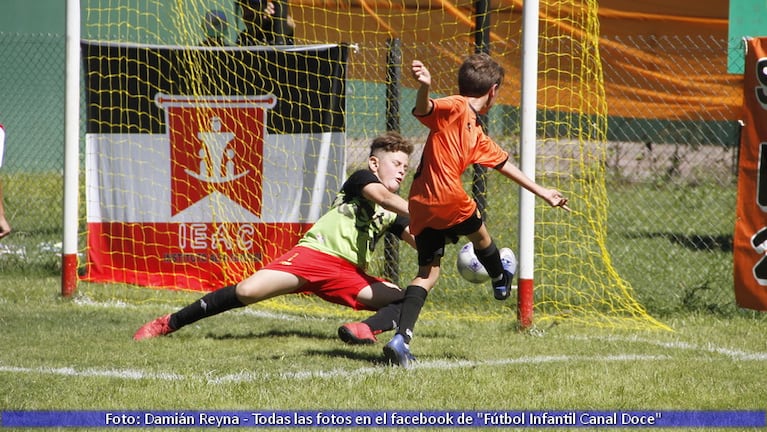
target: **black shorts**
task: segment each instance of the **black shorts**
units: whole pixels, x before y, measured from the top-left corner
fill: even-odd
[[[477,232],[481,228],[483,221],[477,211],[475,214],[462,222],[452,227],[444,229],[425,228],[421,233],[415,236],[418,258],[418,265],[423,266],[430,265],[438,259],[444,256],[444,250],[445,246],[448,241],[453,244],[457,242],[459,237],[468,235]]]

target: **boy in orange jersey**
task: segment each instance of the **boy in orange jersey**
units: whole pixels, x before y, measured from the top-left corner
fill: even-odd
[[[467,167],[476,164],[493,168],[550,204],[567,209],[567,200],[559,191],[540,186],[509,162],[508,154],[485,134],[480,124],[479,115],[486,114],[493,104],[504,76],[504,69],[488,55],[480,52],[467,58],[458,71],[459,94],[437,99],[430,98],[431,74],[422,62],[417,60],[412,62],[411,73],[419,83],[413,115],[430,130],[409,194],[410,230],[415,235],[418,254],[418,274],[406,289],[395,336],[384,348],[384,354],[390,363],[406,367],[415,359],[409,349],[414,327],[428,293],[436,284],[440,271],[440,263],[447,240],[454,242],[461,236],[466,236],[473,244],[476,255],[491,277],[495,298],[501,300],[509,297],[514,268],[504,269],[499,252],[482,219],[475,202],[463,189],[461,175]]]

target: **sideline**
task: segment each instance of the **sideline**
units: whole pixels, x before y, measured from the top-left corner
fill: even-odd
[[[641,343],[658,346],[664,348],[682,350],[697,351],[723,355],[739,361],[767,361],[767,353],[761,352],[749,352],[714,346],[710,343],[703,346],[699,346],[686,342],[677,341],[675,342],[667,342],[637,337],[625,337],[607,336],[585,337],[573,336],[569,339],[591,341],[596,340],[622,342]]]
[[[48,368],[44,367],[32,368],[0,365],[0,373],[37,374],[77,377],[112,378],[131,380],[144,380],[182,381],[189,380],[204,381],[209,384],[221,384],[258,382],[268,379],[300,380],[322,378],[330,379],[369,375],[390,371],[398,371],[402,369],[388,366],[310,371],[270,373],[244,372],[219,376],[207,375],[203,377],[196,375],[187,376],[175,373],[165,373],[151,372],[134,369],[100,369],[90,368],[78,370],[70,367]],[[658,361],[673,360],[671,356],[619,354],[620,355],[590,356],[538,356],[482,361],[453,361],[445,360],[421,361],[414,363],[411,369],[430,370],[443,370],[463,368],[494,367],[501,365],[586,362],[615,362]]]

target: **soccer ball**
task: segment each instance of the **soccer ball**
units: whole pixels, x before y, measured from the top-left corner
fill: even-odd
[[[488,282],[490,278],[485,268],[479,261],[474,251],[472,242],[468,242],[459,250],[456,263],[456,267],[460,275],[466,280],[472,283],[478,284]],[[513,252],[508,248],[501,248],[499,252],[504,268],[512,273],[516,273],[517,261]]]
[[[486,282],[490,280],[490,278],[485,268],[479,261],[474,251],[473,244],[469,241],[459,250],[457,258],[456,266],[459,273],[466,281],[477,284]]]

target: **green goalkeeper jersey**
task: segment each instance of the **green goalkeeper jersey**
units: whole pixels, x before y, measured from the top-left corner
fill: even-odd
[[[409,222],[408,218],[396,214],[365,198],[362,194],[362,188],[371,183],[380,183],[379,179],[370,170],[360,170],[355,172],[346,180],[328,212],[319,218],[298,243],[299,246],[308,247],[324,253],[343,258],[355,264],[365,271],[369,264],[377,242],[387,232],[391,232],[399,238]]]

